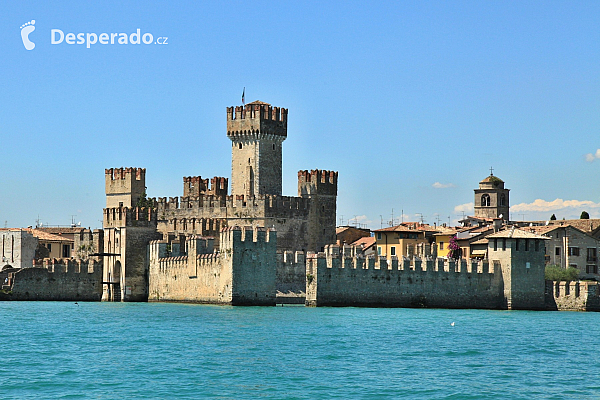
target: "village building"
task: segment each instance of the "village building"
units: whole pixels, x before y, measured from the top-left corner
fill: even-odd
[[[336,228],[336,240],[338,245],[350,244],[356,241],[361,238],[371,236],[371,232],[369,229],[353,227],[354,226],[341,226]]]
[[[427,230],[416,224],[409,224],[407,225],[401,224],[395,226],[374,230],[376,242],[377,252],[378,256],[384,256],[391,259],[391,257],[410,256],[415,255],[418,244],[430,244],[426,234]]]
[[[376,247],[376,240],[374,236],[370,236],[368,237],[363,237],[351,243],[351,245],[361,250],[365,256],[371,256],[377,254]]]

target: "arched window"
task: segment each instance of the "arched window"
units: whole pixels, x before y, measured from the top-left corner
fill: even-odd
[[[505,194],[501,194],[500,197],[500,206],[505,206],[506,204],[506,198]]]
[[[487,194],[483,194],[481,198],[481,206],[490,206],[491,204],[490,200],[490,196]]]

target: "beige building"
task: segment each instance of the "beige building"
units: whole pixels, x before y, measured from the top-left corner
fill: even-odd
[[[43,258],[70,258],[74,252],[74,239],[60,234],[54,234],[38,229],[27,229],[31,234],[38,239],[39,245],[45,247],[49,253],[43,255]]]
[[[559,225],[536,226],[523,229],[543,235],[549,238],[546,248],[545,259],[547,265],[557,265],[563,268],[571,267],[576,268],[580,271],[580,277],[585,278],[598,278],[598,254],[600,247],[600,241],[589,234],[578,228],[569,224]]]
[[[407,256],[415,254],[415,250],[418,244],[429,244],[424,230],[421,230],[414,226],[408,227],[401,224],[396,226],[380,229],[374,231],[376,241],[377,253],[378,255],[390,258],[393,256]]]

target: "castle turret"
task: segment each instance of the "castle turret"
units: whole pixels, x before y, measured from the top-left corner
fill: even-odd
[[[492,174],[479,183],[479,189],[475,189],[474,209],[475,213],[475,217],[490,218],[501,218],[507,222],[509,219],[509,189],[504,189],[504,181]]]
[[[245,106],[227,107],[227,135],[232,142],[232,177],[231,193],[235,195],[252,195],[265,194],[282,195],[282,142],[287,138],[287,109],[274,107],[267,103],[256,101]]]
[[[298,196],[305,198],[310,198],[310,205],[308,221],[308,250],[323,251],[325,245],[335,243],[336,239],[335,229],[336,225],[337,187],[338,172],[323,170],[313,170],[309,172],[306,170],[298,172]]]
[[[148,295],[148,261],[146,255],[146,245],[152,240],[159,239],[162,235],[156,232],[157,222],[157,212],[155,208],[137,208],[118,207],[104,209],[103,228],[104,226],[103,249],[104,270],[103,275],[103,301],[147,301]]]
[[[215,177],[210,180],[210,187],[209,184],[209,179],[204,179],[200,176],[196,176],[194,177],[184,177],[183,180],[184,185],[183,196],[186,197],[190,196],[193,197],[197,197],[201,195],[212,195],[220,197],[227,196],[228,190],[228,179],[223,177]]]
[[[126,207],[130,208],[136,206],[138,201],[144,194],[146,189],[145,184],[145,168],[111,168],[105,170],[105,178],[106,208],[121,207]]]
[[[545,245],[549,238],[519,229],[512,229],[501,231],[487,236],[488,244],[488,258],[496,273],[501,271],[503,283],[503,308],[514,309],[544,309],[545,273]]]

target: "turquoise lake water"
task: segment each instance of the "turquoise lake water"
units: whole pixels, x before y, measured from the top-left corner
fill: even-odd
[[[1,302],[0,307],[0,335],[2,346],[0,369],[0,399],[78,399],[182,399],[203,398],[226,399],[536,399],[600,399],[600,313],[413,309],[308,308],[296,306],[251,308],[180,304],[21,302]]]

